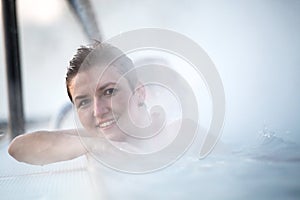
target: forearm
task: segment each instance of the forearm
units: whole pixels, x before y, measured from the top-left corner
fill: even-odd
[[[8,150],[10,155],[20,162],[23,162],[38,165],[42,165],[60,161],[69,160],[77,157],[82,155],[86,153],[85,149],[81,143],[80,138],[71,131],[73,130],[67,130],[65,131],[54,131],[50,132],[46,131],[40,131],[28,134],[26,134],[16,137],[11,143]]]

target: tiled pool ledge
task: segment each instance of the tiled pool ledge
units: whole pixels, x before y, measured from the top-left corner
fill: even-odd
[[[55,163],[43,166],[36,166],[18,162],[13,159],[7,152],[8,144],[10,142],[1,140],[0,149],[0,157],[1,161],[0,168],[0,199],[74,199],[98,199],[89,174],[87,170],[87,161],[85,156],[80,157],[73,160]]]

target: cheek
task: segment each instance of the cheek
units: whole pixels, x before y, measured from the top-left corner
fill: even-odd
[[[132,101],[130,101],[128,109],[131,116],[131,117],[136,118],[134,117],[138,117],[138,112],[139,114],[138,109],[138,107],[136,101],[132,99],[130,100]]]
[[[87,129],[93,128],[94,124],[93,123],[93,117],[91,112],[90,109],[85,109],[87,110],[79,110],[77,111],[78,117],[83,127]]]
[[[112,97],[111,102],[111,108],[113,112],[116,112],[120,114],[125,112],[127,111],[128,107],[130,104],[130,98],[129,94],[124,92],[125,93],[120,93],[117,95]]]
[[[126,107],[124,106],[126,110],[127,113],[131,118],[136,119],[137,116],[138,118],[139,110],[138,108],[136,96],[132,96],[129,100],[129,101],[130,102],[126,101]],[[124,111],[125,113],[125,110]]]

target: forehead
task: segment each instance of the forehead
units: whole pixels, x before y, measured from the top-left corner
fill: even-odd
[[[124,79],[120,73],[114,66],[106,68],[104,67],[94,66],[90,68],[85,70],[79,71],[77,75],[75,76],[71,82],[70,89],[70,91],[73,97],[78,93],[83,93],[89,91],[95,91],[96,89],[109,82],[118,83],[124,85]]]

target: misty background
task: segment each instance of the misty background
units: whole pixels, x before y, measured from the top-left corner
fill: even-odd
[[[300,73],[300,0],[267,0],[241,1],[235,0],[221,1],[191,1],[167,0],[163,1],[155,0],[92,0],[94,9],[104,40],[126,31],[142,28],[151,27],[169,29],[185,35],[200,45],[207,53],[213,61],[223,81],[226,98],[226,116],[222,138],[229,141],[236,139],[245,143],[258,136],[265,127],[294,141],[300,139],[300,127],[299,123],[300,115],[300,81],[299,77]],[[69,101],[65,87],[65,73],[69,61],[79,45],[88,43],[81,26],[65,1],[57,0],[19,0],[17,5],[22,66],[24,105],[26,119],[36,121],[51,121],[64,104]],[[1,43],[0,54],[0,121],[7,122],[8,112],[5,70],[2,18],[0,32]]]

